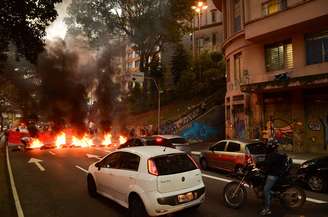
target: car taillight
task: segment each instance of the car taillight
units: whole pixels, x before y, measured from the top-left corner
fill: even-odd
[[[192,161],[197,168],[200,169],[200,168],[196,161],[188,154],[186,155],[191,159],[189,160],[193,160]]]
[[[157,176],[159,175],[158,172],[156,165],[154,161],[155,160],[149,159],[147,162],[148,170],[149,174]]]
[[[163,138],[158,137],[154,140],[158,143],[162,143],[163,142]]]

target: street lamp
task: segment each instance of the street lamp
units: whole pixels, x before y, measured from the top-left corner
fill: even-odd
[[[157,121],[157,134],[160,134],[160,105],[161,107],[160,97],[161,91],[159,86],[154,78],[146,76],[144,76],[144,79],[152,80],[154,83],[156,87],[158,94],[158,106]]]
[[[198,30],[200,30],[200,26],[201,16],[200,16],[202,11],[207,9],[208,7],[209,6],[205,3],[201,1],[195,2],[195,5],[194,5],[190,8],[198,14]],[[194,21],[193,23],[193,43],[192,41],[193,45],[193,56],[195,56],[195,34]]]

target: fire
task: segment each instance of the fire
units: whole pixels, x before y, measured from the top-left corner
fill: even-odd
[[[72,138],[72,145],[80,147],[90,147],[94,145],[94,144],[91,138],[90,138],[85,134],[82,139],[80,139],[74,136]]]
[[[108,133],[109,134],[105,134],[104,137],[103,142],[102,140],[102,145],[106,145],[105,146],[113,144],[112,143],[112,135]]]
[[[33,138],[29,146],[29,148],[36,149],[36,148],[40,148],[44,145],[39,139],[35,139]]]
[[[123,136],[119,136],[119,143],[122,144],[126,143],[127,142],[127,138]]]
[[[55,144],[57,148],[61,148],[65,143],[66,145],[66,137],[65,132],[64,134],[63,132],[59,134],[56,138]]]

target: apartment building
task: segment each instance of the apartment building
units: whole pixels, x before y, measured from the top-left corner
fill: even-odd
[[[283,150],[298,152],[319,152],[328,153],[328,0],[216,0],[215,4],[223,12],[224,34],[223,48],[227,65],[227,91],[225,100],[226,116],[226,137],[248,138],[275,137],[280,141]]]
[[[194,56],[196,56],[205,51],[211,52],[216,51],[221,51],[221,46],[223,42],[223,34],[222,15],[221,11],[219,11],[212,0],[206,1],[195,1],[196,9],[199,3],[206,5],[206,9],[199,7],[198,11],[194,10],[195,15],[192,21],[192,25],[193,31],[190,35],[190,37],[187,36],[184,41],[185,46],[189,48],[192,52]]]

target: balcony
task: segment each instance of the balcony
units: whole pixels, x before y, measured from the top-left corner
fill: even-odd
[[[315,20],[317,26],[320,22],[323,25],[327,24],[328,16],[328,0],[313,0],[311,1],[303,1],[294,5],[289,5],[287,8],[287,4],[282,1],[281,0],[281,4],[277,5],[276,8],[269,5],[263,5],[262,11],[263,17],[250,21],[245,24],[245,36],[247,40],[255,40],[267,36],[272,33],[276,33],[292,31],[306,28],[308,24],[309,25],[313,24]],[[272,14],[270,10],[275,10]]]

